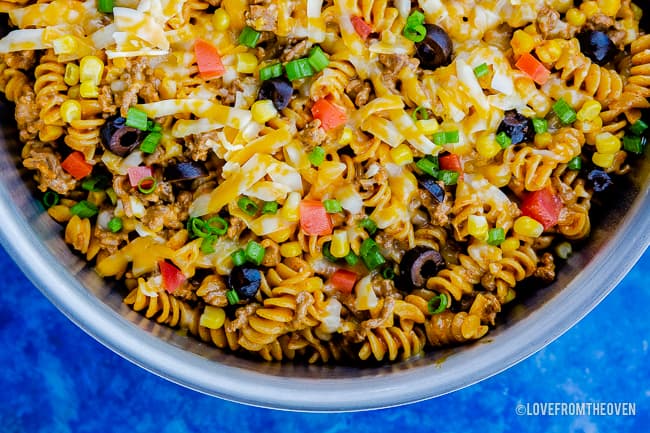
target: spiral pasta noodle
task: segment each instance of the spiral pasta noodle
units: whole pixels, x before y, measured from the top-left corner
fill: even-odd
[[[475,1],[333,0],[210,0],[117,2],[111,8],[66,0],[0,0],[0,13],[7,13],[13,29],[0,40],[0,90],[13,105],[22,147],[19,161],[31,172],[49,216],[59,223],[63,240],[103,276],[128,289],[124,302],[145,318],[187,333],[207,345],[267,362],[344,363],[370,364],[408,360],[441,347],[476,341],[498,324],[504,305],[518,301],[517,289],[530,277],[552,284],[560,245],[589,237],[599,193],[634,169],[645,144],[650,77],[650,37],[639,28],[639,9],[630,2],[585,2],[575,5],[562,0]],[[597,31],[610,40],[607,62],[599,60],[582,41]]]

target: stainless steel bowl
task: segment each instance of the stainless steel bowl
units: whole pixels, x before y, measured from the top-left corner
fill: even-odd
[[[395,364],[369,368],[321,365],[310,366],[257,362],[226,353],[143,318],[122,303],[122,297],[69,250],[61,237],[62,228],[48,217],[33,193],[31,175],[21,168],[19,142],[8,104],[0,103],[2,113],[0,137],[0,241],[24,272],[49,300],[71,320],[108,348],[149,371],[181,385],[224,399],[271,408],[317,411],[357,410],[393,406],[438,396],[472,384],[496,374],[529,356],[560,336],[598,304],[618,283],[638,259],[650,243],[650,199],[648,195],[650,159],[637,160],[630,180],[596,218],[594,232],[589,240],[560,270],[557,281],[548,288],[536,291],[505,314],[505,323],[474,344],[428,354],[421,358]]]

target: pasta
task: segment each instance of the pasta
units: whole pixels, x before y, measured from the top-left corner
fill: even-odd
[[[138,1],[0,0],[0,11],[8,16],[9,30],[0,41],[0,90],[13,105],[22,146],[21,162],[31,173],[49,215],[61,225],[61,237],[104,278],[129,290],[123,302],[148,319],[183,331],[217,348],[266,361],[379,363],[405,360],[437,348],[479,340],[498,324],[502,310],[516,299],[522,281],[533,278],[549,285],[566,254],[555,253],[560,246],[589,237],[594,197],[632,169],[631,157],[643,153],[648,127],[642,115],[650,106],[650,37],[639,28],[643,10],[629,0],[568,1],[564,0],[434,0],[144,0]]]

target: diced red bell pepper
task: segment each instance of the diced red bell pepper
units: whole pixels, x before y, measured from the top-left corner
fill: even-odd
[[[225,68],[216,47],[215,47],[210,43],[201,39],[196,39],[194,47],[199,73],[203,79],[210,79],[219,77],[225,74]]]
[[[160,260],[158,264],[161,274],[163,282],[163,286],[165,290],[169,293],[173,293],[185,282],[186,278],[178,268],[164,260]]]
[[[142,179],[153,176],[153,173],[151,167],[143,166],[138,166],[136,167],[129,167],[127,170],[129,181],[132,187],[137,187]]]
[[[372,32],[372,27],[367,23],[359,16],[352,16],[351,19],[352,24],[355,30],[363,40],[367,39]]]
[[[321,125],[324,130],[328,130],[333,129],[346,123],[347,119],[346,112],[331,103],[325,99],[320,99],[315,102],[311,109],[313,116],[321,121]]]
[[[454,154],[448,154],[439,157],[439,165],[442,170],[446,170],[455,171],[459,173],[459,179],[463,179],[463,169],[458,155]]]
[[[342,293],[351,294],[358,277],[356,273],[348,270],[343,269],[339,269],[333,273],[330,279],[331,284]]]
[[[61,163],[61,167],[68,173],[76,179],[79,180],[89,175],[92,171],[93,166],[86,162],[85,158],[82,152],[78,151],[74,151]]]
[[[524,53],[519,59],[516,63],[516,67],[526,74],[538,84],[541,85],[545,84],[548,80],[550,76],[551,72],[538,60],[530,53]]]
[[[543,225],[545,230],[557,224],[562,206],[561,198],[553,192],[549,186],[543,189],[529,193],[522,202],[521,209],[523,215],[531,217]]]
[[[332,233],[333,227],[330,215],[327,212],[322,202],[314,200],[301,200],[299,211],[300,213],[300,222],[301,228],[307,235],[328,235]]]

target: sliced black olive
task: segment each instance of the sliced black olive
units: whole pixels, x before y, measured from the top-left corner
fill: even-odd
[[[420,66],[424,69],[434,70],[440,67],[450,65],[453,48],[452,42],[445,30],[438,26],[433,24],[425,24],[426,36],[422,41],[416,44],[416,55],[420,60]]]
[[[169,165],[164,170],[163,175],[165,180],[170,182],[195,179],[207,176],[208,172],[202,163],[191,161],[189,162],[181,162]]]
[[[405,289],[414,288],[420,288],[425,287],[428,278],[433,277],[445,267],[445,262],[440,253],[433,249],[423,246],[419,246],[406,252],[399,265],[401,281]]]
[[[512,145],[517,144],[527,141],[533,141],[535,133],[532,120],[526,117],[514,110],[509,110],[504,113],[504,118],[498,128],[497,133],[504,132],[510,137]]]
[[[588,181],[592,185],[594,192],[600,193],[608,189],[614,183],[609,175],[609,174],[602,170],[598,169],[594,169],[589,172],[587,177]]]
[[[293,93],[293,87],[289,80],[283,77],[279,77],[277,78],[270,79],[263,82],[258,94],[258,100],[270,99],[277,110],[281,110],[287,107]]]
[[[243,265],[241,266],[237,266],[233,268],[228,278],[228,285],[230,289],[235,290],[241,300],[245,300],[253,298],[260,287],[261,281],[261,272],[257,269]]]
[[[105,149],[106,149],[119,156],[124,156],[129,153],[139,145],[143,138],[143,132],[136,129],[125,125],[126,119],[120,116],[118,116],[107,120],[100,130],[101,141]]]
[[[577,38],[580,44],[582,53],[584,54],[597,64],[602,66],[610,62],[618,52],[618,50],[610,38],[603,31],[590,30],[586,30],[577,35]]]
[[[445,197],[445,189],[434,179],[430,177],[423,177],[418,178],[419,184],[429,192],[439,203],[443,202]]]

